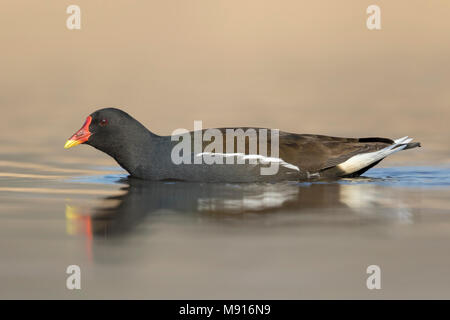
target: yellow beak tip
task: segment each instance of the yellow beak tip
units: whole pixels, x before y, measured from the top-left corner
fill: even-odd
[[[79,144],[80,144],[80,142],[76,140],[69,140],[65,143],[64,148],[65,149],[67,149],[75,146]]]

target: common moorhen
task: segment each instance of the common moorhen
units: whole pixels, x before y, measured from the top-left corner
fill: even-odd
[[[395,152],[420,146],[420,143],[411,143],[411,139],[406,137],[395,140],[377,137],[363,138],[347,138],[308,134],[297,134],[261,128],[227,128],[200,130],[192,132],[179,131],[171,136],[160,136],[153,133],[124,111],[114,108],[104,108],[96,111],[88,116],[83,126],[66,143],[64,147],[68,148],[81,144],[88,144],[111,156],[133,177],[150,180],[175,180],[217,182],[265,182],[287,180],[303,180],[332,179],[358,176],[377,164],[387,156]]]

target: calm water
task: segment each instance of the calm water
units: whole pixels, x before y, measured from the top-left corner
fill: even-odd
[[[437,166],[374,168],[360,178],[328,183],[227,184],[145,182],[127,178],[126,173],[116,167],[84,165],[66,166],[22,161],[28,157],[21,155],[21,162],[12,158],[0,161],[0,253],[0,298],[419,298],[450,298],[450,258],[448,252],[450,241],[450,168]],[[65,286],[67,265],[78,264],[82,271],[82,290],[69,292]],[[366,288],[366,267],[372,264],[380,265],[382,272],[382,290],[370,291]]]

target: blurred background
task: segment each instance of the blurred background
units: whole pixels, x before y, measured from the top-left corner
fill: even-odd
[[[384,136],[396,138],[408,135],[423,143],[424,148],[419,152],[399,154],[382,163],[431,160],[448,162],[450,79],[450,4],[444,0],[416,1],[412,0],[382,1],[347,0],[339,1],[226,1],[218,0],[168,1],[102,0],[75,1],[48,0],[44,1],[6,1],[2,3],[0,26],[1,55],[0,64],[1,73],[2,141],[17,141],[16,148],[37,147],[51,151],[50,157],[58,157],[66,138],[81,126],[86,116],[101,106],[121,106],[155,133],[168,135],[176,128],[193,129],[193,120],[202,120],[205,127],[249,125],[268,127],[300,133],[316,133],[343,136]],[[381,30],[369,31],[366,26],[366,7],[375,3],[381,7]],[[72,3],[81,7],[81,30],[66,29],[66,9]],[[107,157],[86,147],[72,152],[108,161]]]
[[[249,299],[266,298],[450,298],[450,260],[447,253],[450,236],[450,129],[450,2],[446,0],[324,0],[320,1],[204,0],[139,1],[135,0],[2,0],[0,14],[0,298],[222,298]],[[370,177],[327,184],[224,185],[148,183],[133,182],[107,155],[85,145],[64,151],[64,143],[95,109],[113,106],[124,109],[155,133],[167,135],[177,128],[193,129],[193,120],[203,120],[203,127],[250,126],[277,128],[285,131],[355,137],[379,136],[397,138],[407,135],[422,143],[423,148],[397,153],[366,174]],[[366,267],[375,263],[382,268],[382,291],[366,289]],[[82,291],[66,290],[67,265],[78,264],[82,271]],[[381,7],[381,30],[371,31],[366,28],[367,6],[375,4]],[[81,30],[66,29],[67,7],[73,3],[81,7]]]

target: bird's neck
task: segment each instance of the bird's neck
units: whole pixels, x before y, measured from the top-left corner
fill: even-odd
[[[155,156],[156,150],[159,143],[158,142],[160,137],[147,130],[139,133],[139,135],[133,135],[133,139],[120,139],[121,142],[119,142],[111,146],[106,150],[101,150],[103,151],[115,159],[117,163],[131,175],[139,178],[143,178],[142,171],[146,171],[151,164],[152,160]]]

